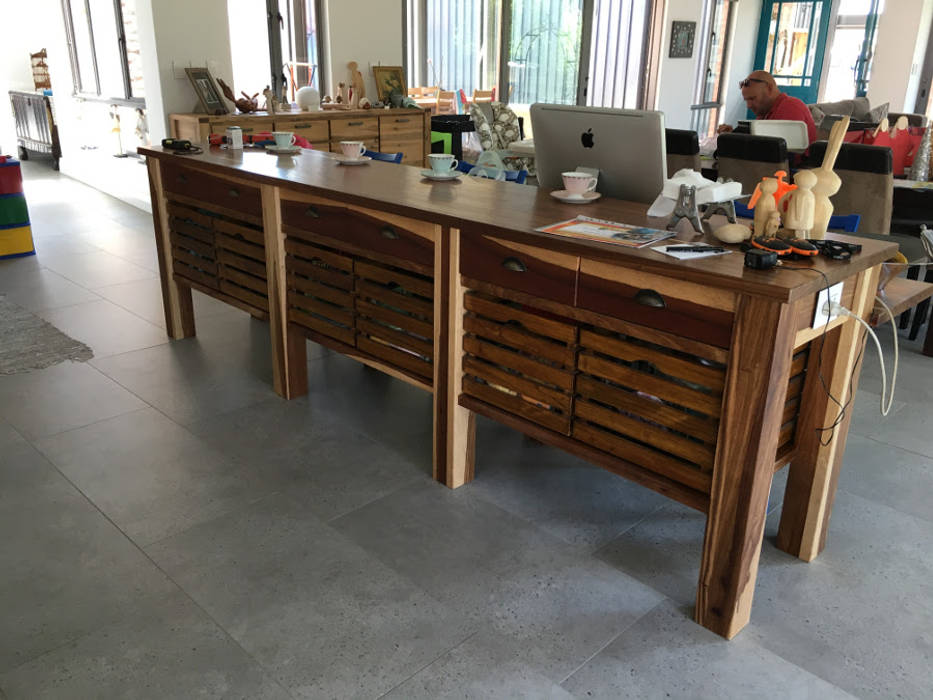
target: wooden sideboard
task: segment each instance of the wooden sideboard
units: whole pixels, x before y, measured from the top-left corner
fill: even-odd
[[[656,251],[569,240],[533,230],[578,213],[535,188],[476,179],[439,183],[423,180],[417,169],[384,163],[346,169],[318,151],[290,158],[212,149],[189,158],[147,148],[167,330],[174,339],[195,334],[191,289],[197,289],[270,321],[275,390],[288,398],[307,392],[306,339],[314,340],[433,394],[434,475],[453,488],[474,478],[474,415],[489,417],[706,513],[707,519],[695,610],[697,622],[726,637],[733,637],[749,620],[773,472],[790,465],[777,546],[809,562],[823,549],[850,417],[846,414],[829,441],[818,429],[833,423],[839,410],[826,391],[839,398],[858,383],[861,340],[857,324],[840,318],[819,329],[810,328],[818,292],[826,283],[843,282],[843,304],[864,318],[870,313],[880,266],[897,248],[892,242],[862,240],[863,251],[848,263],[819,259],[797,263],[798,269],[761,271],[744,268],[741,254],[679,262]],[[646,206],[605,198],[585,209],[590,216],[646,224]]]
[[[338,152],[340,140],[358,140],[364,142],[368,149],[388,153],[403,153],[403,164],[424,165],[430,150],[430,113],[420,109],[325,110],[314,112],[282,112],[272,115],[265,112],[225,115],[189,114],[169,114],[170,136],[206,144],[210,133],[224,133],[228,126],[240,126],[246,134],[276,130],[291,131],[309,140],[316,149]]]

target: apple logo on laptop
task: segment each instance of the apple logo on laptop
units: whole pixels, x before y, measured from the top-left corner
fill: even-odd
[[[594,137],[592,133],[592,129],[590,127],[587,131],[581,134],[581,142],[584,148],[594,148]]]

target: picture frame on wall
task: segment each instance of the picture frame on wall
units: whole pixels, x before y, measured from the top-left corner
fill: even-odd
[[[671,31],[671,37],[669,51],[669,58],[691,58],[693,54],[696,25],[696,21],[673,21]]]
[[[373,66],[372,69],[377,91],[378,100],[387,103],[389,102],[389,97],[393,90],[397,90],[403,98],[407,96],[407,91],[404,74],[404,69],[400,66]]]
[[[196,93],[204,113],[214,115],[227,114],[229,111],[214,80],[206,67],[186,67],[185,71]]]

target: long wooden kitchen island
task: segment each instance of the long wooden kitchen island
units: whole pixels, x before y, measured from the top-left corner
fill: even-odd
[[[811,329],[816,293],[828,282],[844,282],[843,304],[864,317],[871,311],[880,262],[894,254],[895,244],[862,239],[863,252],[847,263],[819,260],[795,263],[810,270],[755,271],[744,267],[741,253],[683,263],[651,250],[575,241],[535,232],[535,228],[581,214],[617,221],[646,224],[645,206],[608,199],[583,207],[566,206],[535,188],[472,178],[438,183],[423,180],[417,168],[377,162],[357,167],[341,166],[326,153],[306,151],[295,158],[213,149],[192,157],[141,148],[148,161],[167,328],[172,339],[195,334],[191,292],[194,288],[270,321],[275,390],[287,398],[307,392],[306,338],[320,343],[434,394],[434,477],[453,488],[473,479],[474,414],[483,414],[708,514],[695,610],[696,621],[725,637],[733,636],[748,622],[773,472],[791,465],[777,544],[786,551],[810,561],[823,549],[850,413],[831,434],[817,430],[834,422],[839,410],[822,386],[839,399],[858,383],[858,356],[864,340],[855,322],[834,321],[827,328]]]

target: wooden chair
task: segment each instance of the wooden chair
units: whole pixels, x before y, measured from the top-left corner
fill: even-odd
[[[474,90],[471,102],[474,103],[491,103],[495,97],[495,89],[490,90]]]
[[[456,93],[453,91],[448,91],[438,90],[437,95],[435,113],[440,114],[457,114],[457,102]]]

